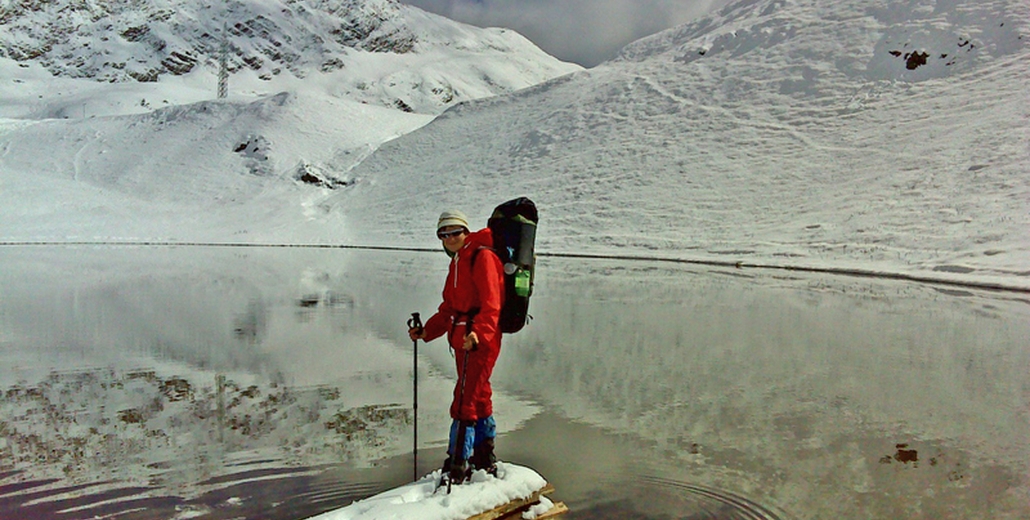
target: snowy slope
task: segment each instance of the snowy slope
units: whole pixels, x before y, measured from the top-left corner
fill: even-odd
[[[468,27],[390,0],[343,2],[234,2],[218,8],[202,2],[136,2],[129,4],[65,2],[13,5],[2,14],[6,30],[0,36],[0,108],[0,160],[0,192],[4,199],[0,236],[8,240],[216,240],[341,241],[345,231],[321,203],[327,188],[342,188],[353,182],[347,171],[386,141],[422,126],[447,107],[468,100],[510,92],[580,68],[548,56],[514,31]],[[230,19],[261,20],[262,31],[231,31],[232,67],[228,100],[215,100],[217,63],[211,35]],[[196,65],[187,71],[161,65],[175,52],[196,57]],[[282,50],[274,60],[268,57],[269,47]],[[260,68],[238,65],[262,62]]]
[[[1030,158],[1028,140],[1030,53],[1025,45],[1029,6],[1022,2],[831,2],[739,1],[703,20],[630,44],[618,60],[514,95],[456,107],[420,131],[390,143],[352,173],[365,181],[336,200],[362,242],[432,243],[428,230],[412,226],[412,222],[430,222],[441,206],[458,205],[483,218],[493,204],[510,195],[529,195],[543,207],[540,250],[666,256],[690,259],[902,272],[1030,286]],[[924,66],[913,62],[912,53],[929,55]],[[385,202],[406,211],[381,210]]]
[[[215,71],[162,78],[145,100],[117,106],[144,105],[141,115],[80,118],[93,103],[125,97],[122,84],[64,90],[65,82],[41,79],[41,63],[4,64],[3,113],[21,119],[0,122],[0,184],[5,202],[0,219],[0,240],[140,239],[353,244],[437,247],[430,228],[441,208],[458,205],[479,222],[501,200],[524,194],[537,200],[544,220],[538,238],[540,252],[583,252],[891,272],[1030,288],[1030,163],[1026,79],[1030,73],[1030,52],[1025,45],[1030,6],[1019,0],[872,1],[744,0],[706,18],[631,44],[617,60],[513,93],[454,106],[438,117],[391,108],[390,84],[417,91],[418,78],[401,83],[406,59],[441,72],[495,69],[504,77],[526,69],[490,54],[494,46],[456,58],[457,46],[438,46],[420,55],[347,51],[344,69],[297,78],[285,72],[264,82],[255,71],[234,75],[231,101],[154,108],[188,102]],[[362,82],[379,70],[393,71],[378,83],[356,83],[346,74],[361,70]],[[298,180],[313,177],[334,191]],[[32,121],[62,114],[65,120]]]

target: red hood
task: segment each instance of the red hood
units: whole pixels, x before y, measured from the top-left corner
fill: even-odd
[[[465,248],[476,249],[483,247],[493,248],[493,242],[492,231],[488,228],[483,228],[481,230],[471,233],[466,240]]]

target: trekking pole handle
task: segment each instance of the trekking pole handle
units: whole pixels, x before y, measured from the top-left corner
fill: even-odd
[[[423,325],[420,318],[420,314],[417,312],[413,312],[411,318],[407,322],[409,329],[416,329],[420,335],[423,330]]]

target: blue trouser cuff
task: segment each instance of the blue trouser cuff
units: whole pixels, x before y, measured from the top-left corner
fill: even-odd
[[[496,422],[492,415],[491,416],[477,420],[475,424],[475,431],[474,446],[480,446],[485,440],[496,438]]]
[[[471,458],[474,447],[479,446],[485,441],[496,437],[496,422],[492,415],[476,421],[466,421],[452,420],[447,453],[453,456],[455,452],[455,445],[464,444],[458,458],[463,461]]]
[[[458,460],[467,460],[471,457],[476,437],[476,432],[475,423],[468,421],[461,421],[454,419],[451,426],[448,452],[453,458],[457,451],[455,447],[461,444],[462,448],[457,457]]]

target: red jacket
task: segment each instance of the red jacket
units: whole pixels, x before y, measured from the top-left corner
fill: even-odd
[[[449,333],[448,343],[455,351],[458,379],[451,408],[452,419],[475,420],[492,415],[492,392],[489,379],[500,351],[501,335],[498,325],[501,306],[504,300],[504,278],[501,262],[492,248],[492,232],[487,228],[468,235],[462,249],[452,258],[443,291],[443,300],[435,314],[426,321],[424,329],[427,342]],[[463,344],[471,317],[471,331],[477,334],[478,346],[468,356],[469,366],[465,369]],[[460,378],[465,374],[464,389]]]

